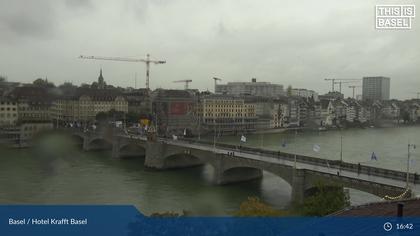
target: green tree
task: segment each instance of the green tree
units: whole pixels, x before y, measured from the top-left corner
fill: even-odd
[[[332,213],[342,209],[350,205],[349,200],[343,190],[342,186],[334,185],[336,186],[327,186],[321,182],[316,183],[316,193],[312,196],[306,198],[303,203],[299,208],[301,209],[303,215],[310,216],[324,216]]]
[[[142,116],[138,113],[134,112],[128,112],[126,116],[126,121],[129,123],[138,123],[141,117]]]
[[[33,85],[40,87],[49,88],[54,88],[55,86],[52,82],[48,82],[48,81],[46,78],[45,80],[41,78],[39,78],[33,81]]]
[[[7,82],[7,77],[5,76],[0,75],[0,83]]]
[[[245,201],[241,203],[239,211],[235,212],[234,214],[235,216],[248,217],[254,217],[256,216],[263,217],[284,216],[289,214],[285,211],[282,211],[274,209],[270,206],[260,201],[261,200],[257,197],[247,197],[249,198]]]

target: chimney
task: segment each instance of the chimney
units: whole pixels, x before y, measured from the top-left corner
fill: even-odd
[[[402,217],[403,215],[403,211],[404,203],[398,203],[397,206],[397,217]]]
[[[255,83],[256,83],[256,78],[252,78],[252,82]]]

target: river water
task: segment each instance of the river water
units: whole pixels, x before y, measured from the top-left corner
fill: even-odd
[[[156,171],[143,167],[144,158],[122,159],[112,159],[110,151],[92,152],[84,152],[67,137],[59,135],[52,135],[39,140],[36,146],[30,149],[12,149],[0,148],[0,204],[133,204],[145,214],[170,211],[180,212],[185,210],[194,215],[228,215],[238,209],[241,202],[249,196],[257,196],[277,209],[286,208],[290,203],[291,187],[282,179],[265,171],[263,179],[237,184],[219,186],[212,184],[212,168],[208,166],[174,170]],[[343,161],[353,162],[399,170],[406,170],[408,140],[420,146],[420,127],[403,127],[405,128],[367,129],[305,133],[289,133],[254,135],[248,135],[246,145],[322,157],[332,159],[340,159],[340,137],[343,136]],[[350,190],[352,205],[378,200],[375,196],[355,190]],[[411,170],[420,173],[419,150],[414,150],[412,155]],[[220,137],[217,141],[238,144],[240,137]],[[320,152],[313,152],[314,143],[320,146]],[[376,153],[377,161],[370,160],[372,151]]]

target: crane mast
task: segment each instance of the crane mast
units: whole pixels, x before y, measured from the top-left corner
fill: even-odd
[[[360,88],[361,86],[352,85],[348,87],[353,89],[352,90],[353,98],[355,98],[355,88]]]
[[[339,84],[340,88],[340,94],[341,92],[341,84],[344,83],[350,83],[348,82],[342,82],[345,81],[358,81],[361,79],[348,79],[332,78],[327,78],[323,80],[327,81],[331,81],[332,87],[332,92],[336,91],[335,90],[335,84]]]

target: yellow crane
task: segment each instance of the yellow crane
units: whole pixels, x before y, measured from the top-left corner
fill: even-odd
[[[186,90],[190,89],[189,88],[189,83],[193,81],[189,79],[188,80],[184,80],[172,81],[175,83],[181,83],[181,82],[185,83],[184,88]]]
[[[104,60],[116,61],[133,62],[142,62],[146,64],[146,89],[149,90],[150,69],[150,64],[164,64],[167,62],[163,60],[151,60],[150,58],[150,54],[146,54],[146,59],[126,58],[118,57],[112,57],[92,56],[86,56],[80,55],[79,58],[82,59]]]

